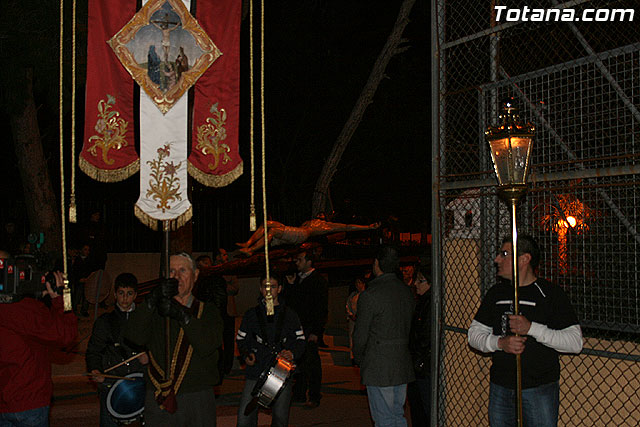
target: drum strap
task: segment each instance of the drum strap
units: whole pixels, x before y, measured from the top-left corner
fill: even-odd
[[[255,307],[258,323],[260,328],[260,332],[264,341],[264,344],[269,347],[275,352],[277,348],[281,341],[281,334],[284,323],[286,316],[286,306],[282,305],[276,323],[274,337],[274,342],[272,343],[269,342],[266,325],[266,316],[263,312],[262,305],[259,305]]]
[[[188,369],[193,352],[193,346],[188,341],[184,335],[184,330],[180,328],[175,346],[172,352],[172,359],[169,372],[169,380],[163,381],[164,375],[164,371],[159,365],[151,352],[149,354],[150,363],[148,372],[149,378],[154,386],[155,390],[154,396],[160,408],[166,410],[170,413],[174,413],[177,409],[176,396]],[[201,318],[205,304],[194,298],[191,308],[192,313],[199,319]]]

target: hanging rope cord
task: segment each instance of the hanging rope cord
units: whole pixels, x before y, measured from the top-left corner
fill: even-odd
[[[60,0],[60,14],[59,18],[60,22],[59,47],[59,137],[60,177],[61,193],[60,197],[61,219],[61,237],[63,265],[64,284],[62,296],[63,300],[64,312],[72,311],[71,292],[69,287],[68,272],[68,265],[66,239],[66,227],[65,190],[64,185],[65,181],[64,168],[64,136],[63,113],[63,95],[64,47],[64,0]],[[74,54],[72,60],[72,80],[73,84],[72,93],[73,100],[75,100],[75,30],[76,0],[73,0],[73,21],[72,25]],[[72,127],[71,131],[73,140],[75,121],[75,110],[72,106]]]
[[[69,222],[76,224],[77,220],[76,197],[75,192],[75,138],[76,134],[75,130],[76,120],[76,16],[77,0],[73,0],[72,23],[72,65],[71,101],[71,181],[69,213]]]
[[[249,141],[250,151],[250,204],[250,231],[256,231],[257,227],[256,221],[255,200],[255,169],[254,146],[254,64],[253,56],[254,54],[253,22],[253,0],[250,0],[249,4],[250,34],[250,137]]]
[[[260,45],[260,90],[261,138],[262,152],[261,156],[262,176],[263,221],[265,261],[266,285],[266,307],[267,315],[274,315],[274,310],[273,297],[271,291],[271,281],[269,259],[268,217],[267,208],[266,181],[266,137],[264,89],[265,84],[264,71],[265,56],[264,41],[264,11],[265,1],[261,0]]]
[[[68,269],[66,243],[66,226],[65,203],[64,172],[64,151],[63,103],[63,54],[64,32],[64,0],[60,0],[60,12],[59,57],[59,146],[60,168],[60,172],[61,194],[60,198],[61,208],[61,230],[62,244],[63,266],[63,273],[67,278]]]

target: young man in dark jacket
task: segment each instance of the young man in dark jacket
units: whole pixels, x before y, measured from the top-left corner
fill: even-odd
[[[257,426],[258,411],[256,406],[249,414],[245,415],[245,409],[252,399],[252,392],[261,374],[272,366],[277,355],[291,362],[300,358],[305,348],[305,338],[300,321],[296,313],[284,305],[284,301],[278,297],[282,287],[273,276],[270,281],[274,307],[274,315],[267,317],[266,308],[267,284],[266,277],[261,282],[260,289],[262,296],[258,305],[248,310],[244,316],[236,338],[239,352],[246,365],[246,380],[238,411],[238,427]],[[288,422],[291,397],[291,385],[288,381],[281,390],[272,407],[272,426],[287,426]]]
[[[99,375],[112,366],[129,358],[138,352],[140,348],[132,349],[130,343],[125,343],[123,339],[123,328],[130,315],[135,309],[134,301],[137,295],[137,279],[132,273],[122,273],[116,277],[115,284],[116,304],[113,311],[101,315],[94,323],[92,334],[89,340],[85,357],[88,372],[95,374],[92,378],[98,385],[100,401],[100,427],[118,426],[107,410],[107,396],[115,381]],[[117,369],[110,374],[121,376],[134,372],[144,372],[143,364],[149,362],[146,354]]]
[[[304,355],[299,364],[299,370],[296,374],[295,384],[293,390],[293,400],[297,402],[305,402],[304,409],[312,409],[319,406],[321,397],[322,367],[318,348],[320,338],[327,322],[328,314],[328,282],[314,267],[315,257],[312,252],[302,252],[295,257],[295,263],[299,274],[293,278],[287,277],[288,283],[284,295],[288,305],[299,316],[307,340]]]

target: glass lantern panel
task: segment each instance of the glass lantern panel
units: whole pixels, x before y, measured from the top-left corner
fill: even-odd
[[[526,184],[526,175],[528,167],[529,156],[532,139],[527,137],[512,137],[511,142],[513,161],[513,168],[512,184]]]
[[[508,184],[509,170],[509,152],[508,141],[507,137],[502,139],[497,139],[489,141],[491,150],[492,159],[498,182],[498,185]]]

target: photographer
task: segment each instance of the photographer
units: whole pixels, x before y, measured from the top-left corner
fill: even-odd
[[[25,297],[16,302],[0,304],[0,372],[0,424],[9,424],[15,426],[48,426],[49,410],[53,387],[51,376],[51,368],[49,353],[53,348],[71,345],[77,338],[77,318],[72,312],[64,313],[63,308],[63,298],[52,289],[52,284],[46,281],[46,290],[42,291],[42,300],[30,297]],[[56,284],[58,288],[63,286],[63,273],[54,272]],[[8,254],[0,252],[0,258],[8,258]]]

